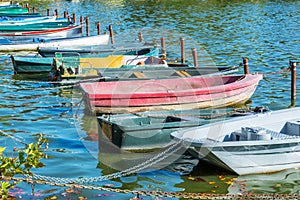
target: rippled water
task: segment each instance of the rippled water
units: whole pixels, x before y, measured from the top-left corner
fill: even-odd
[[[184,37],[186,41],[186,53],[187,59],[191,59],[190,48],[197,48],[200,67],[207,64],[226,65],[238,65],[244,56],[249,58],[250,71],[264,73],[264,77],[248,105],[254,107],[260,105],[268,106],[272,110],[287,108],[291,105],[290,96],[290,74],[280,72],[288,67],[289,60],[299,61],[300,45],[299,23],[300,19],[300,1],[196,1],[187,0],[165,1],[126,1],[117,0],[113,1],[54,1],[31,2],[40,11],[46,13],[46,8],[59,9],[60,14],[65,10],[78,16],[89,16],[90,20],[91,34],[96,34],[96,22],[101,22],[101,32],[107,31],[108,24],[113,24],[116,43],[120,44],[136,40],[138,32],[142,31],[145,41],[159,41],[162,36],[166,39],[167,50],[180,53],[179,37]],[[8,55],[1,56],[0,73],[1,96],[0,103],[0,130],[17,138],[27,143],[34,142],[36,134],[43,132],[50,142],[48,153],[52,158],[44,161],[46,167],[33,172],[49,176],[68,178],[93,177],[115,173],[113,169],[98,161],[97,125],[95,119],[84,114],[80,94],[76,89],[56,88],[51,84],[20,81],[13,73],[13,69]],[[113,186],[121,189],[161,191],[176,191],[217,193],[227,193],[227,188],[234,193],[244,190],[254,193],[270,192],[275,193],[298,193],[299,174],[297,170],[283,172],[271,175],[238,177],[239,182],[235,182],[229,187],[230,179],[236,175],[226,174],[221,180],[219,175],[225,172],[200,165],[188,176],[183,176],[166,168],[161,170],[143,172],[95,184],[99,186]],[[65,188],[54,186],[36,185],[36,194],[45,197],[55,194],[61,198],[76,198],[80,196],[86,196],[90,199],[98,198],[105,199],[127,199],[135,195],[97,190],[77,190],[65,192]],[[22,147],[21,143],[1,135],[0,146],[7,146],[8,153],[13,147]],[[25,196],[29,197],[31,189],[30,185],[22,183],[16,193],[26,192]],[[268,184],[263,183],[256,180],[267,180]],[[295,101],[296,107],[300,103],[299,98]],[[107,157],[106,161],[115,158]],[[247,187],[241,184],[245,182]]]

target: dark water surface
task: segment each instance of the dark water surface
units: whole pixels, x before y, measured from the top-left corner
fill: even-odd
[[[200,66],[207,65],[239,65],[244,57],[249,58],[250,71],[264,73],[264,79],[260,83],[255,93],[247,105],[253,107],[262,105],[267,106],[272,110],[284,109],[291,105],[290,96],[290,74],[283,72],[288,66],[290,60],[299,61],[300,49],[300,1],[220,1],[214,0],[206,1],[176,0],[147,1],[116,0],[112,1],[34,1],[30,4],[46,14],[46,8],[58,9],[60,14],[67,10],[69,14],[76,13],[78,20],[80,15],[89,16],[91,34],[96,34],[96,22],[101,22],[101,32],[108,31],[108,25],[113,24],[116,44],[121,44],[136,41],[138,34],[141,30],[146,41],[159,41],[162,36],[166,39],[167,51],[172,51],[180,54],[180,45],[179,38],[184,36],[186,43],[186,53],[187,59],[191,60],[191,48],[197,48]],[[47,180],[59,184],[62,178],[99,177],[117,172],[110,166],[115,166],[122,171],[128,169],[126,161],[121,155],[99,154],[98,149],[97,125],[95,117],[84,114],[84,105],[80,103],[81,95],[78,90],[65,87],[55,87],[51,84],[36,82],[20,81],[13,73],[13,69],[8,54],[1,56],[0,71],[0,130],[26,143],[34,142],[36,134],[41,132],[50,140],[48,152],[50,159],[44,160],[46,167],[34,170],[34,173],[57,178]],[[187,157],[180,165],[168,167],[158,170],[157,164],[152,166],[154,170],[143,171],[114,179],[91,183],[83,183],[87,185],[114,187],[120,189],[177,192],[189,192],[221,194],[246,192],[255,193],[299,193],[299,187],[300,173],[296,170],[287,170],[276,174],[239,177],[203,164],[199,165],[188,175],[181,175],[178,171],[194,161]],[[56,186],[36,185],[36,196],[30,196],[31,186],[23,182],[15,192],[23,198],[42,199],[49,196],[55,195],[62,199],[76,199],[82,195],[91,199],[128,199],[135,196],[131,193],[84,189],[68,190],[64,187]],[[11,151],[13,147],[24,147],[19,142],[1,134],[0,145],[7,147],[7,152]],[[136,161],[135,165],[141,164],[141,170],[152,161],[147,162],[140,157]],[[155,197],[143,196],[144,199],[155,199]],[[299,98],[294,102],[297,107],[300,103]],[[239,73],[244,73],[242,67]],[[170,199],[165,197],[156,199]]]

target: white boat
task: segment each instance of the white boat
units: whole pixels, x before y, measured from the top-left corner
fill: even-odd
[[[11,4],[11,2],[9,1],[7,2],[0,2],[0,7],[4,7],[2,6],[6,7],[4,6],[10,6]]]
[[[171,136],[176,140],[184,141],[188,146],[189,151],[195,156],[208,162],[236,173],[240,175],[264,173],[269,173],[294,168],[300,168],[300,107],[287,109],[260,114],[226,120],[219,122],[193,128],[171,133]]]
[[[9,18],[11,17],[0,18],[0,28],[4,26],[8,26],[25,25],[29,25],[38,23],[53,22],[59,22],[68,21],[68,18],[58,18],[55,16],[39,16],[41,17],[36,17],[18,18]]]
[[[101,45],[108,44],[109,40],[109,35],[107,34],[101,34],[103,35],[86,36],[76,37],[66,38],[52,39],[46,40],[48,39],[43,39],[24,43],[20,43],[16,42],[16,43],[11,42],[7,44],[4,44],[0,45],[0,51],[36,51],[38,47],[60,47],[81,46],[86,46]]]
[[[4,33],[0,33],[0,38],[3,38],[12,42],[25,41],[30,41],[30,42],[37,38],[50,39],[64,38],[73,37],[77,37],[82,36],[82,25],[69,25],[71,26],[54,29],[47,30],[33,31],[12,32]]]

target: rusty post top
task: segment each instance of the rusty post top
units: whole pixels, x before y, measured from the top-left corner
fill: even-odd
[[[249,67],[248,58],[244,57],[243,59],[244,73],[245,74],[249,74],[250,72],[249,71]]]
[[[291,68],[295,68],[297,64],[297,62],[291,61],[292,60],[289,61],[290,65]]]

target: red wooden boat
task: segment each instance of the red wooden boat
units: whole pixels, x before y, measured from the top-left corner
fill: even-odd
[[[171,110],[205,108],[212,108],[228,106],[245,102],[251,97],[263,75],[261,74],[250,74],[246,75],[219,76],[209,77],[179,78],[173,79],[124,81],[116,82],[104,82],[82,83],[80,84],[80,88],[82,89],[86,104],[90,111],[98,113],[116,113],[137,112],[151,110],[163,110],[161,109]]]

